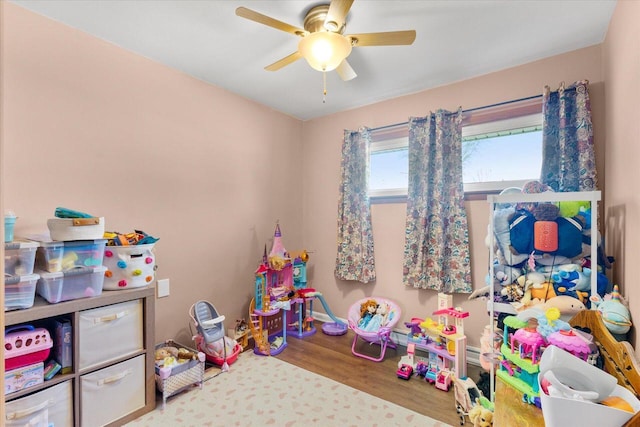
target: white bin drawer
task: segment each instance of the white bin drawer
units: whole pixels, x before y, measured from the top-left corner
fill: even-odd
[[[145,356],[141,355],[136,357],[80,377],[80,399],[81,425],[95,427],[105,425],[129,414],[145,406]]]
[[[31,395],[14,400],[6,403],[6,412],[4,418],[0,424],[9,427],[23,427],[28,426],[32,427],[67,426],[73,426],[73,407],[72,386],[71,381],[66,381]]]
[[[80,312],[79,331],[79,367],[80,371],[133,354],[143,350],[143,319],[142,300],[134,300]]]

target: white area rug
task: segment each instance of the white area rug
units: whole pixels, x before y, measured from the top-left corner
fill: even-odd
[[[203,389],[194,388],[170,398],[163,412],[160,403],[157,409],[128,424],[129,427],[171,426],[306,426],[336,427],[359,426],[375,427],[400,426],[440,427],[449,425],[428,417],[282,361],[274,357],[255,356],[252,352],[242,353],[228,373],[222,373],[206,381]],[[207,372],[205,378],[214,375],[219,371],[214,369]]]

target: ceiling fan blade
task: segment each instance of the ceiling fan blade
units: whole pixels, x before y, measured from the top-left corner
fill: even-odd
[[[307,32],[300,28],[275,19],[252,10],[244,7],[238,7],[236,10],[236,15],[245,18],[271,27],[294,35],[301,36],[305,35]]]
[[[336,69],[337,74],[338,74],[343,81],[347,81],[351,80],[356,77],[357,77],[357,75],[345,58]]]
[[[265,67],[265,70],[270,71],[276,71],[296,61],[297,60],[302,58],[302,55],[297,51],[277,61],[272,64]]]
[[[351,38],[354,47],[365,46],[376,46],[399,45],[411,45],[414,41],[416,37],[416,30],[408,30],[404,31],[398,31],[374,33],[352,34],[346,36]]]
[[[346,22],[346,17],[353,3],[353,0],[331,0],[325,21],[324,25],[327,30],[332,31],[339,31]]]

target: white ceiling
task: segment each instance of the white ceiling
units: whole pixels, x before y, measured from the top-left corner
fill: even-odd
[[[201,0],[81,0],[11,0],[17,4],[161,63],[302,120],[310,119],[443,85],[603,42],[616,0],[437,0],[407,1],[355,0],[347,19],[346,34],[416,29],[417,35],[412,46],[375,46],[354,48],[348,60],[359,77],[344,83],[335,72],[327,73],[327,103],[322,102],[323,77],[302,59],[275,72],[264,71],[264,67],[297,50],[298,37],[236,16],[235,8],[243,6],[300,28],[305,14],[310,7],[329,1]]]

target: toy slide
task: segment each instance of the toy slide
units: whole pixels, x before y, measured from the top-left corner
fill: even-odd
[[[344,335],[347,331],[347,324],[336,317],[330,309],[328,305],[323,297],[319,292],[315,296],[321,303],[326,313],[333,321],[333,323],[324,323],[322,327],[323,332],[328,335]]]

